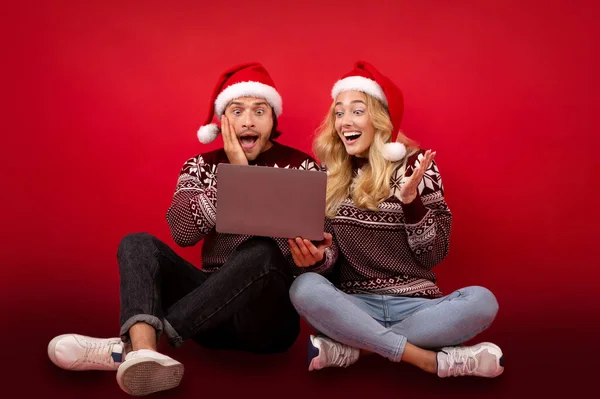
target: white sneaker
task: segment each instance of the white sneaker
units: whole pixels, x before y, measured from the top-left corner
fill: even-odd
[[[126,357],[124,362],[119,366],[117,373],[117,381],[122,390],[134,396],[141,396],[177,387],[179,385],[184,373],[184,366],[179,362],[167,356],[152,350],[142,349],[137,351],[129,352]]]
[[[347,367],[356,362],[359,358],[360,350],[332,340],[323,336],[314,337],[312,334],[309,339],[308,348],[308,355],[309,371],[315,370],[319,370],[326,367]]]
[[[64,369],[76,371],[97,370],[106,370],[115,371],[121,363],[124,355],[124,344],[120,338],[112,338],[106,339],[89,337],[77,334],[63,334],[52,339],[48,346],[48,355],[51,361],[57,366]]]
[[[437,355],[437,362],[438,366],[437,371],[438,376],[443,378],[453,376],[474,376],[492,378],[496,377],[503,373],[504,369],[503,353],[499,347],[492,343],[485,342],[473,346],[465,347],[444,347]]]

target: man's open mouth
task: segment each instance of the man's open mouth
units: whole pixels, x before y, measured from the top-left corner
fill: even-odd
[[[253,148],[256,144],[258,139],[258,135],[250,133],[243,133],[239,138],[240,143],[243,149],[245,150],[249,150]]]

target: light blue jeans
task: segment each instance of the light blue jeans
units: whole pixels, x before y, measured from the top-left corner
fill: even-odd
[[[298,313],[318,332],[347,345],[376,353],[395,362],[400,362],[407,342],[424,349],[431,349],[458,345],[472,338],[487,328],[493,322],[498,310],[498,303],[493,293],[484,287],[472,286],[457,290],[443,297],[434,299],[388,296],[372,294],[347,294],[338,289],[328,280],[320,274],[310,272],[302,274],[296,278],[290,289],[290,298]]]

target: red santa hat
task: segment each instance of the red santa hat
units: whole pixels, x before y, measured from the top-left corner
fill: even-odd
[[[396,142],[404,109],[404,104],[402,92],[393,82],[368,63],[363,61],[357,61],[352,70],[334,84],[331,94],[334,101],[340,93],[346,91],[361,91],[374,97],[384,104],[388,111],[392,124],[392,134],[390,142],[385,144],[383,156],[388,160],[394,162],[403,159],[406,154],[406,148],[402,143]]]
[[[213,91],[211,99],[211,106],[204,124],[197,130],[197,136],[200,142],[206,144],[215,140],[220,131],[220,119],[229,103],[236,98],[245,97],[252,97],[263,98],[270,104],[276,117],[280,116],[282,112],[282,99],[276,88],[272,78],[266,70],[260,63],[252,62],[233,67],[224,72],[220,77]]]

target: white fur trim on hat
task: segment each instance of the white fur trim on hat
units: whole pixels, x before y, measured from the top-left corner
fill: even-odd
[[[405,156],[407,152],[405,147],[402,143],[396,142],[386,143],[383,150],[383,155],[385,159],[392,162],[396,162],[402,160]]]
[[[215,113],[220,117],[223,113],[227,105],[234,99],[242,97],[253,97],[264,98],[273,108],[276,116],[280,116],[282,112],[282,98],[276,89],[271,86],[258,82],[250,81],[233,84],[228,87],[218,95],[215,101]]]
[[[336,99],[339,94],[344,91],[362,91],[376,98],[387,106],[388,104],[387,99],[380,85],[376,82],[370,79],[360,76],[350,76],[336,82],[332,90],[332,98]]]
[[[216,124],[210,123],[212,124],[205,125],[200,127],[197,133],[197,136],[200,142],[204,144],[207,144],[215,140],[219,132],[219,128]]]

